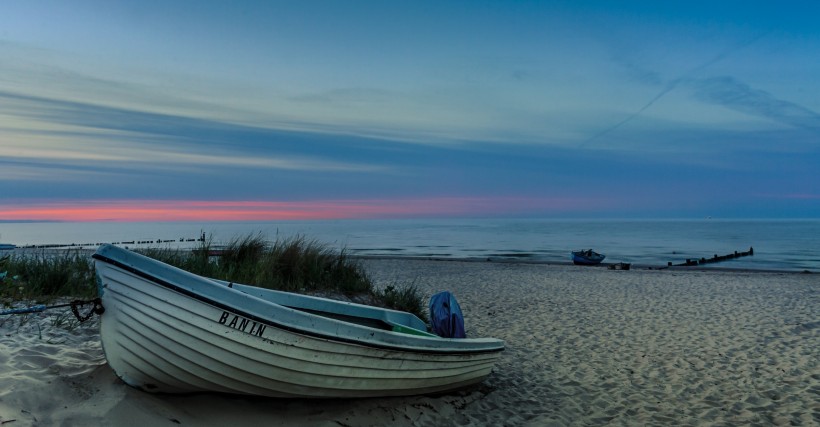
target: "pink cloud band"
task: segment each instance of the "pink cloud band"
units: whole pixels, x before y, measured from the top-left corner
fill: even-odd
[[[494,198],[441,197],[435,198],[307,201],[230,201],[106,200],[29,203],[0,206],[0,220],[25,220],[87,222],[108,221],[112,222],[159,221],[254,221],[388,218],[434,216],[471,216],[559,212],[593,208],[601,202],[584,199],[559,198],[543,199],[521,198]]]

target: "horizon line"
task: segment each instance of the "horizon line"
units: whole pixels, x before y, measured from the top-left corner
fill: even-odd
[[[568,215],[575,211],[587,209],[603,208],[604,203],[599,200],[580,198],[477,197],[442,197],[419,198],[323,200],[304,201],[214,200],[88,200],[31,202],[0,205],[0,222],[120,222],[251,221],[416,218],[423,217],[529,216],[547,213]]]

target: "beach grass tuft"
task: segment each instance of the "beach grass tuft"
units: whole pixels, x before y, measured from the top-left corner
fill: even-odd
[[[383,301],[385,306],[396,310],[409,312],[415,314],[426,321],[429,320],[422,314],[426,313],[425,301],[421,297],[421,292],[415,283],[404,284],[388,285],[382,290],[377,292],[377,299]]]
[[[260,233],[233,238],[226,246],[219,248],[214,246],[211,239],[204,241],[199,248],[191,252],[165,249],[153,249],[141,251],[143,254],[196,274],[221,280],[272,289],[354,300],[412,313],[423,319],[427,319],[423,296],[417,287],[409,285],[391,285],[382,290],[377,289],[363,267],[343,249],[337,251],[325,244],[301,235],[288,238],[280,238],[269,244]]]
[[[93,264],[87,253],[77,250],[70,250],[59,254],[49,253],[26,254],[18,256],[6,256],[0,263],[0,272],[6,272],[5,277],[0,282],[0,299],[7,305],[12,302],[25,301],[31,301],[41,303],[49,303],[58,298],[68,296],[80,298],[90,298],[96,294],[95,274]]]
[[[147,256],[202,276],[266,288],[345,299],[410,312],[425,320],[427,319],[423,296],[416,286],[408,285],[390,285],[382,290],[376,288],[364,268],[345,249],[335,250],[327,245],[300,235],[289,238],[282,238],[270,243],[259,233],[234,238],[224,247],[216,247],[209,237],[193,250],[184,250],[172,248],[152,248],[137,250]],[[73,250],[64,252],[32,253],[4,257],[0,262],[0,272],[6,272],[5,278],[0,281],[0,299],[6,305],[22,302],[49,303],[59,298],[93,298],[97,292],[93,262],[88,252]]]

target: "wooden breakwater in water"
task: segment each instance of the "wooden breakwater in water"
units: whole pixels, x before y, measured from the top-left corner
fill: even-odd
[[[205,234],[203,233],[197,238],[162,239],[150,240],[135,240],[116,242],[77,243],[70,243],[40,244],[22,245],[15,247],[19,249],[65,249],[78,248],[97,247],[108,243],[116,245],[144,245],[170,243],[185,242],[206,242]]]
[[[721,256],[716,254],[710,258],[690,259],[686,259],[685,263],[675,264],[669,261],[668,266],[694,266],[720,262],[724,261],[738,258],[746,256],[750,256],[754,255],[754,250],[751,246],[748,251],[742,252],[735,251],[734,253],[729,254]]]

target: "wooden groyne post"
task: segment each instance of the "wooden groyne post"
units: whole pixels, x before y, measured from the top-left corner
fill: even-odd
[[[136,240],[113,242],[94,242],[82,243],[52,244],[34,244],[18,246],[21,249],[64,249],[90,247],[97,247],[107,243],[118,245],[145,245],[152,244],[175,243],[178,239],[158,239],[154,240]],[[205,232],[201,232],[200,238],[179,238],[178,242],[206,242]]]
[[[703,257],[699,259],[687,259],[684,263],[676,264],[673,265],[677,266],[694,266],[707,264],[719,262],[742,257],[746,256],[750,256],[754,255],[754,250],[751,246],[748,251],[742,252],[734,251],[734,253],[729,254],[721,256],[716,254],[711,258],[707,258]],[[673,266],[672,262],[668,262],[668,266]]]

